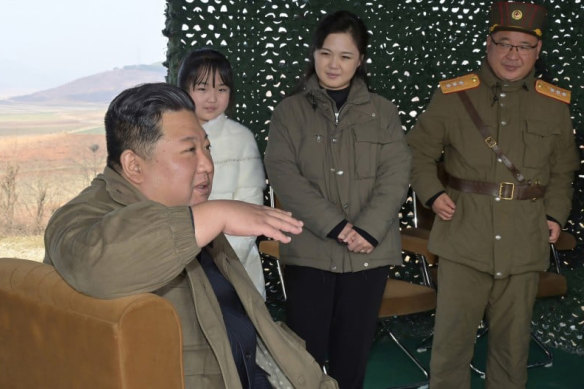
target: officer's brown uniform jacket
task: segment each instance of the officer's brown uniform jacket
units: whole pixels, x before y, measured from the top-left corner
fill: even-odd
[[[505,154],[519,169],[527,179],[547,186],[545,198],[536,200],[503,200],[488,195],[464,193],[443,186],[437,176],[436,163],[444,150],[444,167],[448,173],[458,178],[496,183],[503,182],[518,183],[510,172],[486,144],[464,107],[457,93],[445,94],[440,90],[435,93],[426,111],[421,116],[407,138],[413,154],[412,184],[420,199],[425,202],[444,189],[457,205],[452,221],[442,221],[436,216],[430,238],[429,249],[440,256],[491,274],[498,278],[529,271],[541,271],[547,269],[549,257],[548,231],[546,214],[563,225],[566,221],[571,207],[572,190],[571,183],[579,162],[574,140],[573,129],[567,104],[536,92],[533,72],[525,79],[515,82],[505,82],[496,78],[486,63],[479,72],[480,86],[466,91],[474,106]]]
[[[114,298],[142,292],[153,292],[170,301],[176,309],[182,324],[185,389],[203,388],[217,389],[242,387],[233,358],[220,307],[212,288],[196,257],[200,250],[195,240],[191,214],[187,206],[167,207],[147,199],[112,169],[106,168],[103,174],[98,176],[89,187],[53,215],[45,233],[46,263],[52,264],[68,283],[77,290],[97,298]],[[337,388],[336,382],[322,373],[319,366],[304,348],[304,343],[292,332],[274,323],[261,297],[224,236],[220,234],[207,248],[221,272],[233,285],[260,338],[266,346],[272,361],[276,363],[294,388]]]

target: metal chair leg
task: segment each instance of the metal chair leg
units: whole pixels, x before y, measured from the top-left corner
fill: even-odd
[[[550,244],[550,247],[552,255],[551,257],[552,259],[552,265],[556,274],[561,274],[559,254],[555,246],[555,244]]]
[[[545,345],[535,334],[533,331],[529,334],[531,338],[538,347],[544,354],[544,359],[541,361],[535,362],[527,365],[527,368],[544,367],[552,367],[553,363],[553,355],[551,351]],[[474,363],[474,358],[470,364],[471,370],[479,375],[483,379],[485,379],[486,375],[485,371],[480,370]],[[485,327],[483,331],[479,332],[477,339],[485,335],[488,331],[488,327]]]
[[[278,259],[276,259],[276,265],[279,278],[281,285],[283,296],[284,301],[288,300],[287,299],[287,295],[285,286],[284,281],[283,275],[280,263]]]
[[[487,334],[488,330],[488,326],[486,325],[484,319],[481,323],[477,332],[476,339],[477,341]],[[470,366],[471,370],[479,375],[481,379],[485,379],[486,377],[486,372],[480,369],[475,365],[474,360],[474,356],[470,363]],[[476,340],[475,343],[476,345]]]
[[[429,272],[427,261],[425,256],[421,254],[415,253],[414,256],[420,263],[421,272],[424,285],[429,286],[435,288],[435,286]]]
[[[553,363],[553,355],[551,351],[545,345],[535,334],[534,332],[531,332],[531,338],[544,354],[544,360],[528,364],[527,368],[540,367],[552,367]]]
[[[429,384],[429,372],[423,367],[418,359],[404,346],[390,329],[384,326],[382,328],[382,333],[387,334],[390,338],[406,355],[416,366],[420,370],[424,376],[426,380],[418,382],[405,385],[388,387],[387,389],[397,389],[420,388],[427,388]]]
[[[477,374],[478,374],[481,379],[485,379],[486,377],[486,373],[478,368],[474,365],[473,361],[471,361],[470,366],[471,370]]]
[[[433,337],[433,334],[430,334],[430,335],[424,338],[418,345],[416,349],[417,352],[420,353],[425,352],[431,349]]]
[[[427,379],[429,378],[429,374],[427,370],[422,366],[418,360],[397,338],[393,333],[392,331],[388,330],[386,330],[386,332],[394,342],[412,361],[424,375]]]

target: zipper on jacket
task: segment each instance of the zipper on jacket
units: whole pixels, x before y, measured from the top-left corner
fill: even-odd
[[[332,147],[329,142],[335,142],[335,137],[338,136],[338,127],[340,115],[344,108],[347,104],[346,103],[341,106],[340,110],[336,110],[336,104],[334,101],[332,106],[334,114],[334,122],[335,126],[334,133],[328,137],[329,141],[328,147],[331,148],[330,158],[333,166],[336,166],[334,154],[332,151]],[[336,194],[337,200],[339,205],[343,203],[341,196],[341,188],[339,185],[339,180],[333,180],[336,185]],[[331,198],[334,196],[330,196]]]
[[[341,113],[345,108],[348,105],[346,101],[337,112],[336,108],[335,110],[334,108],[335,122],[335,126],[338,126],[339,122],[340,115]]]

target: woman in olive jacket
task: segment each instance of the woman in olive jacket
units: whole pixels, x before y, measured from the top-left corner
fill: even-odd
[[[328,373],[339,381],[340,388],[362,388],[367,358],[375,332],[377,315],[388,273],[388,265],[401,263],[398,214],[407,192],[410,167],[410,156],[396,108],[391,102],[369,91],[366,82],[366,50],[368,37],[365,25],[357,16],[346,11],[338,11],[323,18],[316,29],[310,55],[310,64],[301,91],[287,98],[276,107],[272,116],[265,161],[269,179],[282,206],[304,222],[303,232],[281,249],[281,257],[286,266],[284,274],[288,295],[286,314],[288,324],[307,342],[307,348],[319,363],[324,364],[328,359]]]

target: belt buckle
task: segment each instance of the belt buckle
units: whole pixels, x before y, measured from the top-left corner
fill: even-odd
[[[504,200],[511,200],[513,199],[515,186],[514,183],[508,182],[501,182],[499,185],[499,197]],[[505,188],[506,187],[510,185],[511,187],[511,192],[510,196],[505,196],[503,195]]]

